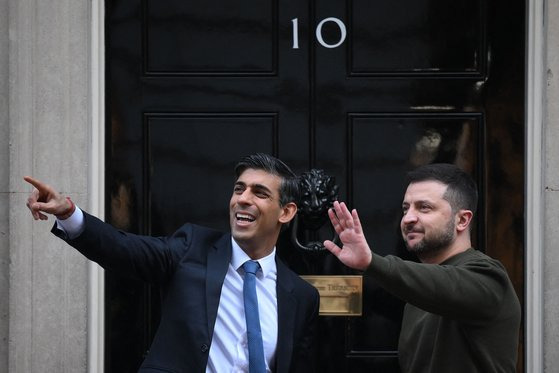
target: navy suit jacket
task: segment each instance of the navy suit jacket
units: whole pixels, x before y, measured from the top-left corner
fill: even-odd
[[[62,231],[53,227],[53,233],[66,241],[89,259],[99,263],[103,268],[156,284],[162,292],[162,306],[160,323],[149,352],[139,371],[144,372],[174,372],[178,373],[205,372],[220,298],[221,289],[231,258],[231,235],[192,224],[185,224],[170,237],[153,237],[136,235],[120,231],[91,215],[84,212],[85,229],[77,238],[69,240]],[[319,298],[317,290],[294,273],[276,257],[277,273],[278,336],[276,355],[275,372],[313,372],[315,368],[316,344],[315,338],[318,316]]]

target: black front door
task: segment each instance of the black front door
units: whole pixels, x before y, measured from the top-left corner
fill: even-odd
[[[107,220],[119,228],[144,234],[166,235],[187,221],[228,230],[227,208],[233,181],[233,166],[241,155],[263,151],[280,157],[300,173],[316,167],[335,177],[340,198],[359,210],[366,234],[375,251],[408,258],[398,233],[404,173],[418,165],[433,162],[453,162],[467,169],[479,182],[482,198],[475,233],[475,246],[504,262],[522,300],[523,296],[524,110],[524,1],[382,1],[218,0],[194,1],[106,0],[107,54]],[[320,317],[320,372],[397,372],[397,349],[402,303],[365,278],[362,317]],[[135,372],[148,348],[158,320],[158,294],[148,286],[106,272],[106,372]],[[326,252],[310,253],[294,248],[287,236],[282,238],[277,252],[299,274],[352,274]]]

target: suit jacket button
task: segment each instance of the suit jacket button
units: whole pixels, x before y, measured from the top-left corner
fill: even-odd
[[[205,353],[209,350],[209,346],[206,344],[202,344],[201,346],[201,350],[204,354]]]

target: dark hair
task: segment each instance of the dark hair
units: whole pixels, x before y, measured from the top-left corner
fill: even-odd
[[[263,153],[255,153],[257,154],[248,155],[241,158],[235,167],[235,173],[237,178],[247,169],[263,170],[269,173],[280,177],[281,181],[279,193],[280,197],[280,206],[285,206],[288,202],[293,202],[297,203],[299,199],[299,187],[298,178],[294,172],[282,161],[270,155]]]
[[[443,198],[448,201],[454,212],[463,209],[469,210],[475,214],[477,207],[478,195],[476,183],[469,174],[452,164],[446,164],[441,163],[437,164],[431,164],[422,166],[408,173],[408,180],[410,184],[415,182],[428,181],[438,181],[448,186]]]

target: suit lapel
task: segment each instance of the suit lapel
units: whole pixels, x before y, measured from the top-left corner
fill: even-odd
[[[287,268],[276,255],[277,271],[277,282],[276,286],[277,292],[278,318],[278,338],[276,358],[276,369],[277,373],[281,373],[288,372],[292,357],[293,349],[294,318],[297,306],[297,302],[293,294],[294,285],[292,276],[288,268]]]
[[[209,337],[212,336],[218,309],[221,291],[225,276],[227,272],[229,263],[230,263],[232,254],[231,239],[230,235],[225,235],[219,239],[213,247],[209,249],[207,261],[206,278],[206,307]]]

